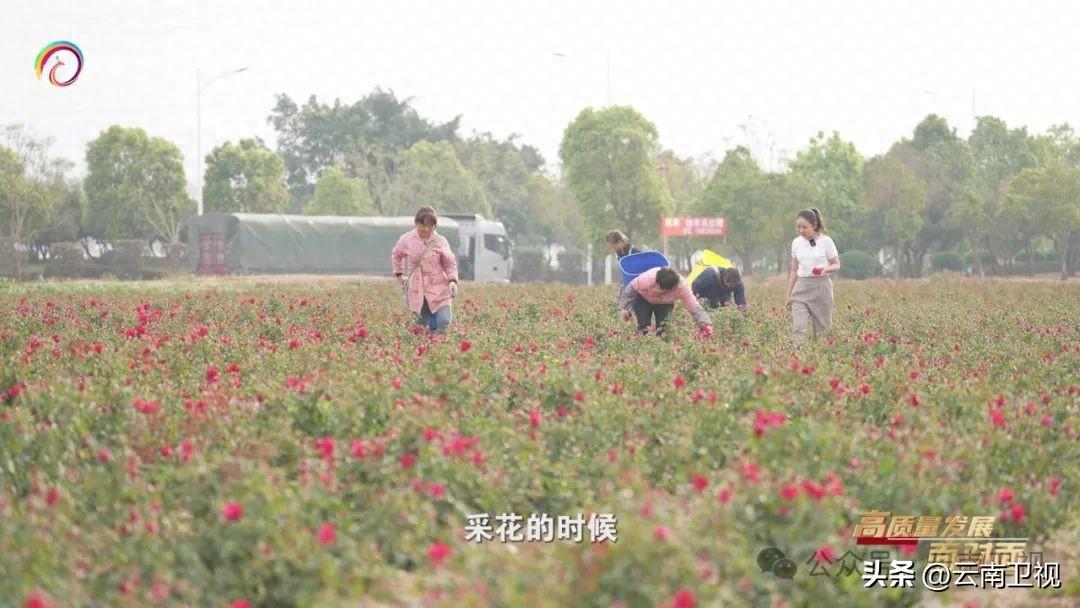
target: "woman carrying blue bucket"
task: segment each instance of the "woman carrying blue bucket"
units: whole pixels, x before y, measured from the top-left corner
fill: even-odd
[[[641,251],[630,242],[629,237],[620,230],[615,229],[608,232],[605,238],[605,243],[611,253],[616,256],[616,260],[620,261],[628,255],[636,254]],[[616,295],[614,301],[616,308],[618,308],[622,286]],[[625,286],[625,280],[622,285]]]
[[[639,333],[647,333],[655,318],[655,330],[657,334],[663,334],[668,316],[673,309],[676,301],[681,299],[703,333],[707,336],[712,335],[711,319],[694,296],[688,283],[674,269],[665,266],[647,270],[636,277],[623,288],[620,298],[620,306],[624,321],[636,316]]]
[[[632,244],[627,236],[618,229],[609,231],[605,237],[605,243],[612,254],[616,255],[617,259],[621,259],[627,255],[638,253],[640,250]]]

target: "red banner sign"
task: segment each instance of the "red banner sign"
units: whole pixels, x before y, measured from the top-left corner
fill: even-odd
[[[727,229],[726,218],[720,217],[661,217],[660,226],[662,236],[715,236],[726,237]]]

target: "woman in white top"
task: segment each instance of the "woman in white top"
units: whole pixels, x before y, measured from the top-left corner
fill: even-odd
[[[793,317],[793,336],[796,344],[802,344],[805,340],[809,324],[813,321],[815,341],[824,330],[830,329],[833,309],[833,288],[830,275],[840,268],[840,264],[837,249],[831,238],[825,235],[825,221],[819,210],[812,208],[799,212],[796,221],[796,229],[799,235],[791,242],[792,261],[785,306],[790,306]]]

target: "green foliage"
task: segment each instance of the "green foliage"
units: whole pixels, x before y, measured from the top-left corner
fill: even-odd
[[[528,206],[525,218],[527,228],[517,234],[516,239],[519,244],[530,241],[534,244],[546,244],[557,243],[570,247],[583,247],[585,242],[583,219],[580,206],[568,188],[542,174],[537,173],[529,176],[526,182],[528,194]]]
[[[927,186],[905,164],[899,157],[890,154],[872,159],[866,166],[866,182],[864,201],[870,212],[869,222],[880,243],[892,245],[896,253],[895,273],[898,278],[900,251],[914,241],[923,223],[922,210]]]
[[[26,176],[24,166],[14,152],[6,148],[0,148],[0,230],[2,235],[20,239],[29,237],[47,224],[50,211],[49,200],[35,183]]]
[[[774,237],[777,218],[773,209],[775,201],[773,185],[766,174],[761,171],[747,148],[739,147],[729,151],[714,173],[706,188],[696,209],[699,215],[726,217],[728,222],[727,244],[741,256],[745,275],[752,275],[752,260],[762,249],[775,243]],[[788,219],[789,225],[794,223],[794,216]]]
[[[284,184],[284,163],[280,156],[266,148],[262,141],[256,138],[241,139],[236,145],[228,141],[207,154],[204,187],[204,210],[229,213],[285,213],[289,203],[288,193]]]
[[[545,271],[548,267],[548,261],[542,249],[534,247],[515,247],[513,251],[513,282],[535,282],[546,278]]]
[[[705,184],[693,159],[680,157],[670,150],[665,150],[656,157],[656,162],[663,183],[672,202],[673,215],[682,216],[690,214],[704,192]]]
[[[959,138],[944,118],[931,114],[916,126],[912,141],[903,140],[892,147],[890,154],[898,157],[926,184],[925,197],[922,209],[922,223],[915,238],[910,247],[913,258],[915,277],[921,272],[923,259],[928,251],[954,248],[963,239],[963,231],[953,220],[952,210],[954,206],[964,203],[966,198],[974,195],[973,170],[973,160],[968,143]]]
[[[502,220],[512,238],[525,233],[531,228],[529,214],[531,204],[528,180],[539,167],[526,167],[526,157],[533,158],[539,155],[523,153],[512,138],[505,141],[497,141],[488,133],[457,142],[456,151],[462,166],[478,178],[483,189],[485,198],[490,202],[493,215]]]
[[[47,247],[53,243],[63,241],[75,241],[83,235],[82,213],[84,202],[81,183],[73,182],[65,184],[54,184],[48,191],[54,198],[55,202],[51,210],[51,219],[46,227],[37,232],[34,239],[35,245]]]
[[[1080,228],[1080,170],[1060,164],[1043,168],[1022,170],[1009,184],[1004,195],[1003,213],[1007,210],[1021,218],[1015,221],[1018,230],[1025,231],[1027,235],[1044,234],[1054,242],[1061,260],[1067,260],[1071,234]],[[1061,267],[1061,275],[1064,280],[1068,275],[1064,261]]]
[[[822,131],[811,139],[808,147],[799,151],[790,165],[791,173],[798,175],[816,185],[821,193],[820,210],[826,215],[830,235],[839,243],[845,243],[851,247],[867,246],[862,240],[863,232],[860,228],[864,221],[865,209],[860,198],[862,193],[864,159],[852,143],[843,140],[835,130],[827,139]]]
[[[771,241],[774,245],[777,258],[777,266],[779,273],[790,265],[791,242],[797,234],[794,227],[795,220],[800,210],[812,207],[818,208],[825,217],[829,234],[836,240],[840,238],[833,236],[833,222],[821,197],[823,196],[817,185],[807,179],[801,173],[790,172],[782,174],[771,174],[767,176],[769,185],[768,196],[765,202],[769,213],[769,227],[765,230],[775,235]],[[851,245],[843,241],[838,241],[838,248],[846,248]],[[744,260],[744,268],[750,269],[749,262]]]
[[[970,264],[974,264],[978,261],[987,265],[991,264],[994,260],[992,254],[987,250],[983,249],[978,251],[978,255],[974,252],[970,252],[965,256],[965,260]]]
[[[348,160],[359,169],[360,161],[367,164],[367,176],[373,189],[368,191],[378,206],[381,202],[380,174],[393,178],[395,171],[392,159],[396,151],[404,151],[421,141],[456,141],[460,117],[441,124],[435,124],[421,117],[411,104],[411,99],[398,99],[393,91],[377,89],[353,104],[344,104],[336,98],[332,104],[320,103],[313,94],[301,107],[285,94],[278,95],[276,104],[268,120],[278,133],[279,151],[284,160],[289,188],[298,206],[312,196],[316,179],[324,168]],[[358,170],[357,177],[363,177]]]
[[[931,267],[934,271],[950,271],[961,272],[965,271],[967,265],[963,256],[956,252],[949,251],[947,252],[939,252],[932,255],[930,259]]]
[[[913,139],[909,144],[917,151],[923,152],[941,144],[954,142],[958,139],[955,128],[950,127],[946,119],[935,114],[931,114],[926,117],[916,126]]]
[[[303,209],[304,215],[357,216],[373,215],[375,210],[368,191],[363,182],[355,178],[349,178],[339,168],[331,166],[325,169],[316,185],[314,197]]]
[[[88,172],[84,185],[86,195],[83,221],[89,232],[106,239],[162,237],[168,243],[178,242],[183,219],[195,211],[195,204],[186,194],[182,157],[178,148],[166,139],[149,137],[142,129],[113,125],[88,144],[86,157]]]
[[[839,272],[841,277],[859,280],[878,277],[882,275],[882,269],[881,265],[877,259],[869,254],[858,250],[848,250],[840,253],[840,259],[841,267]]]
[[[588,239],[599,245],[607,231],[617,227],[630,237],[639,241],[658,234],[660,217],[671,210],[671,201],[654,163],[654,158],[659,149],[657,128],[635,109],[623,105],[600,109],[587,108],[581,111],[565,131],[560,147],[560,156],[569,189],[580,205]]]
[[[477,177],[462,165],[452,145],[447,142],[430,143],[423,140],[410,148],[394,182],[389,188],[384,198],[384,211],[390,214],[412,215],[419,206],[430,205],[441,213],[454,212],[477,213],[491,216],[491,206]]]

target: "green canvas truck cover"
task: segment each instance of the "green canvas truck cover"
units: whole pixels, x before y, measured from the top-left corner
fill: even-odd
[[[204,235],[218,235],[224,242],[225,263],[232,274],[295,273],[360,274],[377,274],[388,275],[392,273],[390,257],[392,249],[401,235],[413,229],[413,217],[354,217],[282,215],[276,214],[208,213],[201,216],[191,216],[187,221],[188,259],[193,272],[198,270],[202,253],[201,241]],[[448,218],[440,218],[437,231],[449,241],[452,250],[457,251],[459,242],[458,223]]]

